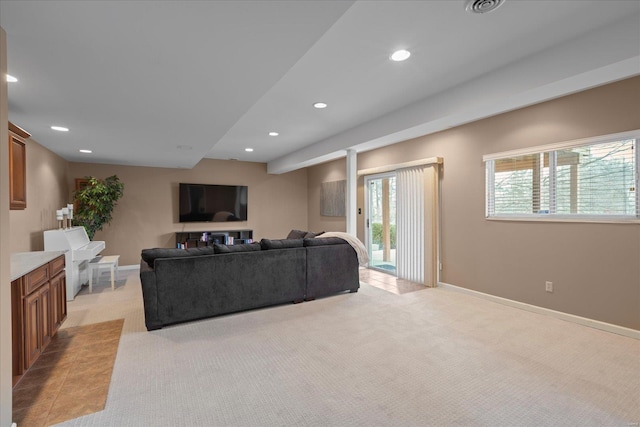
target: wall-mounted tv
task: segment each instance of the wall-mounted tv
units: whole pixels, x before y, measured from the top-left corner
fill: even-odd
[[[179,183],[179,222],[216,222],[239,221],[247,221],[248,186],[244,186],[197,184]]]

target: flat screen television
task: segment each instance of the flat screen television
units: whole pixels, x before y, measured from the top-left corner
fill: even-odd
[[[243,186],[200,184],[179,183],[179,222],[214,222],[247,221],[248,186]]]

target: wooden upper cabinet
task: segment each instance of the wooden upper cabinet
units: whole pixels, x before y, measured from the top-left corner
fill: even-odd
[[[9,140],[10,182],[10,209],[15,210],[19,210],[26,209],[27,205],[26,186],[26,145],[25,140],[30,137],[30,134],[9,121]]]

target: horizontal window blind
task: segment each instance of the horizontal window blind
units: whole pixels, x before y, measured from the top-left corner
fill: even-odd
[[[549,183],[548,153],[541,153],[497,160],[495,162],[494,195],[495,214],[525,214],[548,212],[549,208],[549,199],[548,195]]]
[[[614,141],[603,137],[605,142],[591,142],[582,146],[570,145],[566,148],[543,152],[522,153],[509,157],[498,157],[486,159],[487,217],[518,217],[522,216],[537,217],[548,216],[571,217],[597,217],[640,218],[638,191],[638,167],[637,138],[630,138]]]
[[[558,152],[556,201],[557,213],[562,214],[607,215],[636,215],[635,178],[635,139],[617,142],[594,145]]]

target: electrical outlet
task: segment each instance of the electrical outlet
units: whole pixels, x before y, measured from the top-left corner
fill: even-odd
[[[545,288],[546,292],[548,292],[552,293],[553,291],[553,282],[547,281],[545,283]]]
[[[439,270],[442,271],[443,269],[443,264],[441,263],[439,263]]]

